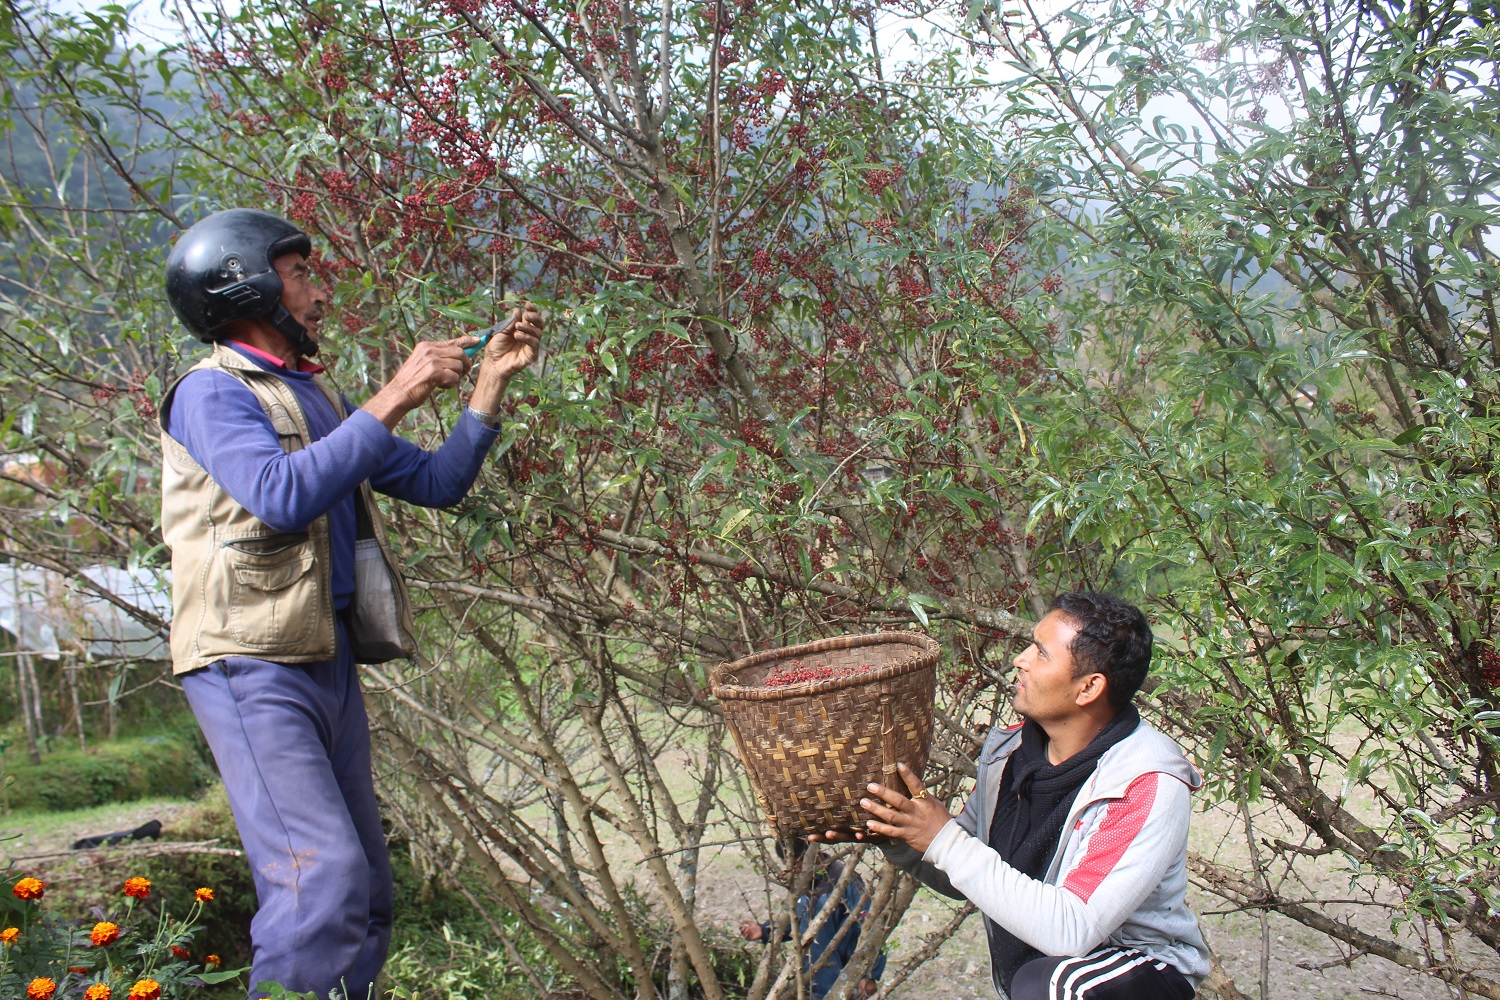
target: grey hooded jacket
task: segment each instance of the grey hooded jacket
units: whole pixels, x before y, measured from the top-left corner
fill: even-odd
[[[1182,972],[1196,987],[1209,972],[1209,953],[1192,912],[1186,907],[1186,851],[1191,791],[1202,786],[1202,779],[1174,742],[1143,720],[1134,732],[1106,752],[1076,796],[1045,879],[1036,880],[1007,865],[987,843],[1005,763],[1020,741],[1021,727],[992,729],[980,754],[976,786],[960,815],[946,824],[922,855],[900,842],[883,847],[888,858],[930,887],[951,897],[968,899],[990,920],[1048,956],[1082,956],[1107,945],[1133,948]]]

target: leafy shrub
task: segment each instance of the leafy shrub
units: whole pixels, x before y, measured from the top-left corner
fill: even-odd
[[[385,969],[385,986],[396,1000],[480,1000],[507,1000],[535,994],[535,990],[507,953],[504,945],[488,934],[482,938],[469,932],[475,928],[456,929],[445,922],[436,933],[405,934],[392,950]],[[547,964],[545,953],[533,956],[542,964]],[[520,923],[514,916],[507,915],[507,922]]]
[[[84,751],[73,749],[55,751],[44,756],[41,765],[17,760],[12,748],[5,768],[11,780],[6,794],[9,806],[25,803],[53,811],[84,808],[110,802],[125,802],[147,797],[189,797],[201,791],[214,777],[189,741],[173,736],[161,735],[122,739]]]
[[[535,1000],[536,990],[527,969],[551,991],[547,996],[565,996],[574,984],[557,966],[542,943],[516,914],[506,912],[491,915],[510,942],[510,948],[495,938],[494,931],[470,910],[453,921],[426,930],[408,914],[398,908],[397,935],[385,969],[383,996],[396,1000]],[[719,981],[730,996],[742,996],[755,972],[755,960],[742,942],[725,934],[710,934],[709,943]],[[662,959],[653,968],[653,979],[659,992],[667,991],[667,950],[659,946],[666,941],[664,922],[657,920],[659,939],[641,942],[648,952]],[[621,983],[630,984],[633,970],[618,962]]]

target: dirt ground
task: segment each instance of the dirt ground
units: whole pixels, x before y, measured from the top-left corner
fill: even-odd
[[[1272,914],[1266,928],[1265,1000],[1345,1000],[1379,997],[1407,1000],[1443,1000],[1460,995],[1432,978],[1414,973],[1379,958],[1363,955],[1344,965],[1346,952],[1325,936],[1283,917]],[[950,998],[954,1000],[995,1000],[982,924],[977,914],[969,918],[935,955],[889,996],[896,998]],[[1210,945],[1236,985],[1246,996],[1260,1000],[1264,933],[1258,913],[1225,911],[1224,901],[1190,887],[1189,902]],[[725,852],[706,864],[701,900],[707,920],[725,926],[736,926],[765,883],[745,858]],[[1189,849],[1227,864],[1243,864],[1247,856],[1239,814],[1216,809],[1194,814]],[[925,889],[920,892],[893,939],[888,968],[895,969],[918,948],[921,936],[942,926],[954,914],[956,903]],[[1341,899],[1353,896],[1347,876],[1325,859],[1302,889],[1308,899]],[[1384,910],[1353,904],[1335,909],[1335,914],[1382,935],[1391,933]],[[1500,977],[1500,956],[1468,955],[1475,964]],[[1263,835],[1283,835],[1272,814],[1256,817]],[[1404,943],[1414,946],[1418,943],[1408,934]]]
[[[154,800],[146,802],[121,803],[47,817],[31,816],[21,823],[0,817],[0,867],[10,863],[24,864],[27,859],[70,851],[71,842],[82,837],[133,829],[151,820],[160,820],[169,833],[172,818],[193,807],[190,802],[166,802]]]
[[[1268,926],[1267,1000],[1340,1000],[1376,997],[1428,1000],[1458,996],[1436,981],[1367,955],[1341,965],[1342,954],[1330,940],[1285,918],[1273,915]],[[948,1000],[994,1000],[982,925],[977,915],[971,916],[932,958],[889,996],[896,998],[944,998]],[[75,837],[134,827],[150,819],[161,819],[170,831],[172,817],[191,806],[180,803],[146,803],[105,807],[36,830],[0,825],[0,863],[64,852]],[[704,923],[732,931],[745,917],[763,918],[766,909],[765,880],[738,848],[720,848],[704,861],[700,900]],[[1223,901],[1192,890],[1190,900],[1208,940],[1240,990],[1253,999],[1260,997],[1263,928],[1256,913],[1222,911]],[[894,971],[920,944],[920,938],[948,922],[958,904],[922,889],[892,941],[888,967]],[[1236,846],[1238,817],[1216,810],[1195,814],[1191,849],[1233,864],[1242,860],[1243,846]],[[1329,863],[1305,889],[1317,898],[1342,898],[1349,895],[1348,879]],[[1341,915],[1368,921],[1371,917],[1351,905]],[[1491,956],[1483,963],[1500,977],[1500,961]],[[1370,930],[1388,932],[1388,928],[1372,925]]]
[[[1273,915],[1269,922],[1268,1000],[1340,1000],[1377,997],[1428,1000],[1458,996],[1436,981],[1407,971],[1382,959],[1364,956],[1347,965],[1335,964],[1344,956],[1327,938],[1288,919]],[[971,916],[931,959],[889,996],[896,998],[950,998],[954,1000],[995,1000],[995,991],[990,984],[988,954],[978,914]],[[1219,913],[1224,901],[1190,890],[1189,903],[1199,916],[1205,936],[1239,989],[1249,997],[1258,998],[1262,950],[1262,931],[1258,916],[1252,913]],[[733,927],[747,915],[747,902],[755,906],[763,881],[745,859],[722,855],[704,868],[702,905],[706,921]],[[894,937],[888,967],[897,968],[917,947],[921,936],[945,924],[958,905],[935,893],[922,889]],[[1201,850],[1219,837],[1215,828],[1226,821],[1213,814],[1195,817],[1194,847]],[[1327,893],[1341,895],[1338,877],[1331,872],[1326,879]]]

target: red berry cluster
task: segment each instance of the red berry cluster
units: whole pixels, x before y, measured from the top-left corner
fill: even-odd
[[[871,668],[867,663],[843,667],[821,664],[806,665],[799,659],[774,671],[762,684],[766,687],[779,687],[815,681],[832,679],[866,672]]]
[[[138,370],[133,370],[126,384],[118,384],[108,381],[95,385],[90,392],[96,403],[106,403],[121,395],[128,396],[142,421],[154,419],[157,413],[157,409],[144,384],[147,375]]]
[[[1358,410],[1353,404],[1343,401],[1339,401],[1332,404],[1332,408],[1335,414],[1341,417],[1349,418],[1349,422],[1361,426],[1369,426],[1374,424],[1378,418],[1374,412]]]
[[[802,488],[796,482],[783,482],[764,493],[764,500],[768,508],[777,511],[784,511],[790,508],[794,502],[801,499],[803,494]]]
[[[774,98],[787,88],[787,80],[783,75],[775,71],[769,71],[754,85],[754,91],[767,99]]]
[[[1500,688],[1500,652],[1491,647],[1483,647],[1477,650],[1480,677],[1483,683],[1492,688]]]
[[[911,301],[923,298],[930,294],[930,290],[921,279],[910,275],[905,275],[898,280],[898,288],[900,296],[907,301]]]
[[[888,241],[894,238],[894,234],[897,224],[895,220],[887,216],[883,216],[868,223],[868,228],[878,240]]]
[[[777,263],[769,251],[764,248],[757,248],[752,257],[751,268],[754,273],[763,277],[772,275],[779,270]]]
[[[342,52],[336,49],[326,48],[321,54],[319,62],[320,67],[324,72],[324,82],[330,91],[340,92],[348,89],[348,79],[345,73],[345,60]]]
[[[879,168],[869,171],[866,175],[864,182],[865,188],[872,194],[878,195],[902,177],[904,173],[904,167],[897,165],[889,169]]]

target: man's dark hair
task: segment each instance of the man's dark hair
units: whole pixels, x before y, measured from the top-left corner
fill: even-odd
[[[1079,629],[1069,648],[1075,662],[1075,678],[1096,672],[1106,677],[1109,703],[1117,710],[1129,705],[1147,675],[1152,652],[1153,636],[1145,615],[1134,605],[1108,594],[1089,592],[1071,592],[1056,596],[1048,610],[1063,613]]]
[[[784,863],[788,860],[789,848],[792,862],[799,863],[810,846],[808,842],[800,837],[792,837],[785,839],[778,839],[773,842],[773,848],[777,858]]]

